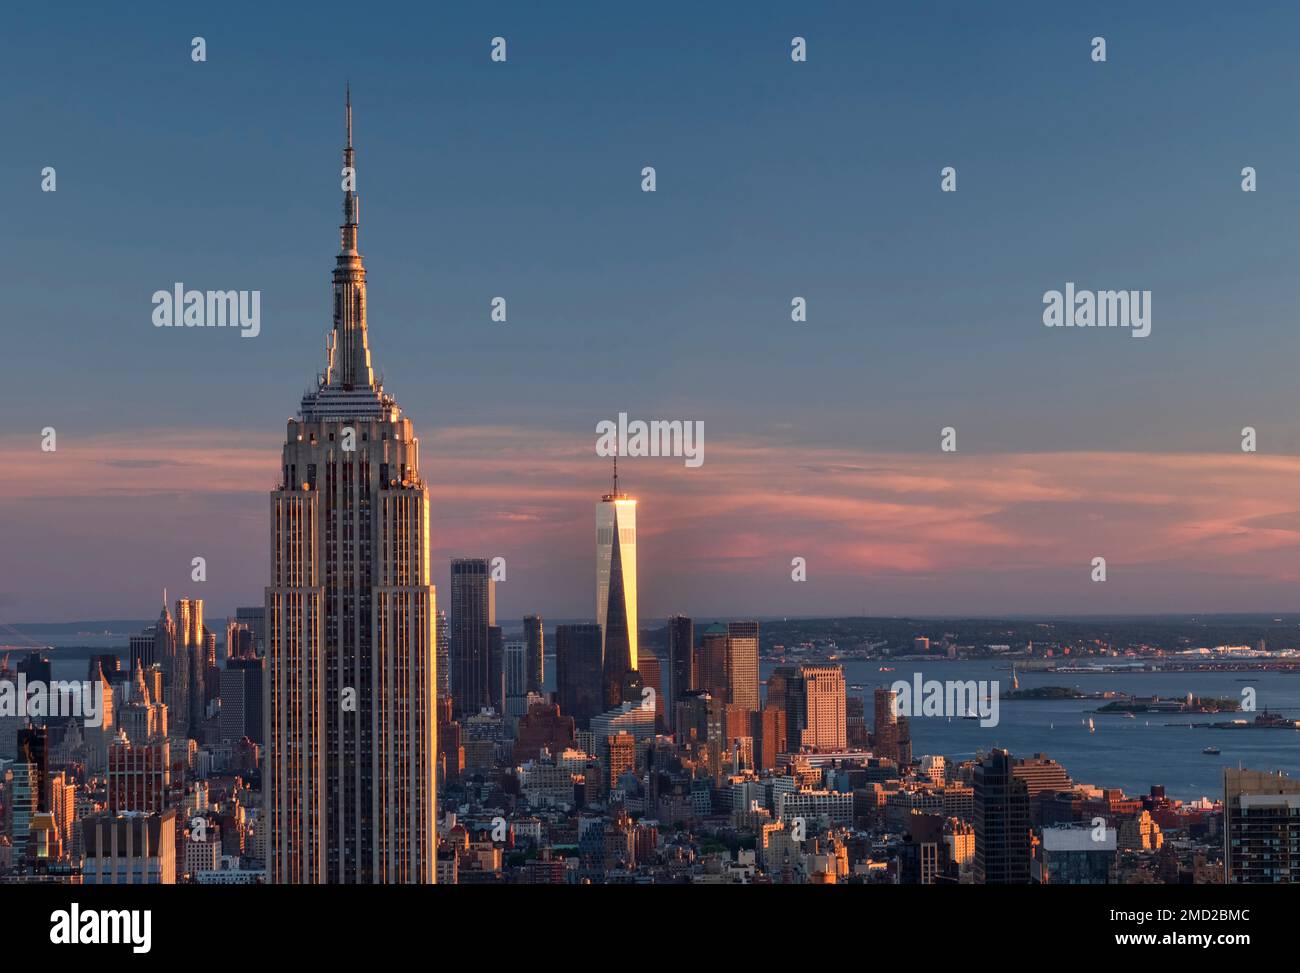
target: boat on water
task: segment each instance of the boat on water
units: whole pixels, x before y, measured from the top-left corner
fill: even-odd
[[[1090,733],[1095,732],[1095,725],[1093,719],[1089,718],[1087,723],[1088,727]]]
[[[1203,748],[1202,753],[1206,755],[1219,755],[1221,752],[1219,748],[1214,746],[1208,746]]]
[[[882,666],[877,670],[880,672],[891,672],[895,671],[893,667]]]
[[[1135,713],[1130,712],[1126,712],[1123,716],[1127,719],[1136,719]]]

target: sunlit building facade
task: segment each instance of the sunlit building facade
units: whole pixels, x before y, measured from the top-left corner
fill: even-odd
[[[351,185],[346,185],[340,251],[333,274],[333,328],[327,347],[327,368],[288,425],[280,487],[271,494],[271,581],[265,603],[267,654],[265,801],[269,824],[268,873],[274,883],[433,883],[436,869],[435,591],[429,580],[429,492],[418,470],[418,442],[410,422],[374,377],[368,350],[365,271],[357,246],[358,199]],[[344,173],[354,173],[349,99]]]
[[[630,680],[636,674],[638,662],[637,566],[636,553],[636,499],[619,491],[615,472],[613,492],[603,496],[596,509],[597,543],[597,622],[602,632],[602,652],[606,706],[614,706],[632,696]]]

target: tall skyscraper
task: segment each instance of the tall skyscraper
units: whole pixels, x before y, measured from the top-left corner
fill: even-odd
[[[787,713],[784,707],[775,705],[769,702],[760,713],[751,714],[751,735],[754,741],[754,753],[755,769],[761,772],[775,770],[778,755],[786,750],[788,737],[787,722]]]
[[[51,769],[48,726],[30,724],[19,730],[17,736],[17,762],[35,767],[38,776],[37,797],[37,809],[44,812],[49,809],[47,799],[47,783]]]
[[[874,718],[871,747],[876,756],[893,760],[901,767],[907,766],[912,761],[912,748],[909,717],[898,715],[896,711],[896,693],[888,688],[878,687],[874,692]]]
[[[151,627],[145,629],[141,634],[129,636],[129,666],[132,671],[139,665],[147,669],[157,661],[156,654],[156,631]]]
[[[778,666],[768,677],[767,684],[766,707],[778,707],[786,713],[786,741],[781,747],[791,752],[796,752],[800,749],[801,729],[805,722],[804,701],[801,697],[799,674],[797,668],[790,666]]]
[[[499,626],[493,625],[488,628],[489,696],[489,705],[499,714],[504,714],[505,708],[506,676],[505,677],[504,649],[505,643],[503,629]]]
[[[1027,782],[1014,774],[1015,763],[1010,753],[1002,749],[993,749],[974,769],[975,882],[979,884],[1025,884],[1030,881],[1031,863],[1031,840],[1030,805]]]
[[[697,657],[696,688],[709,693],[714,698],[724,702],[728,700],[728,637],[725,626],[720,623],[715,623],[707,627],[701,637],[701,642]]]
[[[271,583],[266,592],[267,667],[265,804],[269,822],[268,873],[274,883],[433,883],[436,865],[435,591],[430,581],[429,493],[419,472],[418,443],[412,424],[375,378],[370,361],[366,312],[366,274],[358,247],[358,200],[351,180],[344,191],[341,247],[333,274],[333,327],[327,346],[327,367],[288,424],[280,487],[271,494]],[[343,173],[355,177],[350,96]]]
[[[527,690],[531,692],[542,693],[545,676],[545,654],[543,619],[538,615],[527,615],[523,620],[525,641],[527,646]]]
[[[635,677],[638,661],[637,565],[636,556],[636,499],[619,491],[616,460],[612,491],[602,497],[596,508],[596,579],[597,623],[601,629],[606,707],[613,707],[626,700],[640,703],[640,692],[629,683]]]
[[[696,658],[696,687],[724,702],[750,712],[757,712],[759,708],[759,678],[757,622],[742,622],[725,625],[715,622],[704,631]]]
[[[7,804],[13,861],[20,863],[29,858],[35,858],[34,849],[29,847],[35,818],[41,813],[40,800],[44,792],[42,770],[39,766],[26,760],[21,760],[10,767],[12,779],[8,786]]]
[[[683,698],[684,694],[694,688],[693,680],[694,664],[694,627],[692,618],[680,615],[673,615],[668,619],[669,660],[666,669],[669,699],[667,709],[670,720],[675,720],[676,704]]]
[[[455,701],[454,711],[458,715],[473,715],[490,706],[499,689],[494,693],[492,685],[491,640],[490,629],[496,625],[495,606],[495,583],[491,578],[489,562],[482,558],[458,558],[451,561],[451,628],[450,651],[452,666],[451,692]]]
[[[217,642],[216,633],[205,627],[203,631],[203,667],[199,670],[201,675],[199,682],[199,700],[201,705],[198,724],[197,722],[194,737],[200,737],[198,730],[207,717],[210,705],[218,699],[220,694],[219,685],[220,669],[217,663]]]
[[[502,666],[504,687],[502,711],[511,725],[526,713],[528,709],[527,685],[528,677],[528,646],[525,640],[510,640],[504,642],[502,649]]]
[[[849,749],[867,750],[870,746],[870,735],[868,731],[865,716],[865,701],[861,696],[855,694],[846,696],[846,723],[847,735],[846,743]]]
[[[180,739],[197,738],[203,716],[203,680],[205,669],[205,647],[203,613],[203,601],[199,599],[177,599],[176,604],[174,639],[174,658],[170,694],[167,700],[169,708],[169,723],[173,735]]]
[[[562,714],[573,717],[579,727],[586,728],[591,718],[604,710],[600,626],[592,624],[563,624],[556,627],[557,691]]]
[[[264,704],[263,694],[265,659],[253,657],[231,659],[220,675],[220,695],[221,703],[219,726],[221,738],[228,741],[238,741],[246,736],[254,743],[263,744]]]
[[[1224,830],[1224,881],[1229,884],[1290,884],[1300,882],[1300,782],[1275,773],[1228,768],[1225,772]]]
[[[654,707],[659,727],[663,725],[666,709],[665,705],[666,701],[663,683],[663,673],[659,658],[654,651],[648,648],[642,648],[639,653],[639,674],[643,692],[643,699],[650,698],[645,695],[645,689],[653,690]]]
[[[38,856],[34,843],[38,815],[49,811],[49,795],[48,784],[50,775],[49,730],[47,726],[29,724],[17,731],[17,761],[11,767],[13,778],[6,797],[14,861],[18,863]]]
[[[179,735],[175,724],[181,717],[178,713],[179,701],[174,698],[177,663],[177,636],[175,622],[169,611],[167,600],[167,593],[164,587],[159,617],[153,628],[155,643],[152,662],[160,666],[162,677],[162,697],[155,697],[153,701],[167,706],[169,714],[169,732]]]
[[[844,750],[847,744],[847,720],[846,687],[843,668],[839,666],[806,666],[799,669],[800,711],[802,722],[800,729],[800,744],[804,748],[816,751],[837,752]]]
[[[847,745],[847,698],[843,669],[839,666],[776,667],[769,677],[765,709],[778,709],[785,717],[774,725],[769,717],[769,731],[783,725],[785,734],[784,749],[794,753],[804,750],[827,752],[843,751]],[[767,746],[777,746],[777,740],[770,739]]]
[[[526,695],[528,674],[527,663],[528,646],[524,640],[511,640],[504,643],[503,650],[503,671],[505,686],[506,697],[522,697]]]
[[[728,637],[727,674],[729,694],[727,701],[750,712],[756,712],[759,708],[759,623],[755,621],[734,621],[728,623],[727,630]]]
[[[451,696],[450,630],[449,622],[446,610],[438,609],[435,614],[436,622],[436,630],[437,692],[440,697]]]

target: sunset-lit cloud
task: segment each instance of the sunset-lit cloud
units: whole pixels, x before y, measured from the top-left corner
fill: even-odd
[[[1108,452],[907,454],[859,452],[779,441],[712,440],[704,466],[690,470],[674,459],[622,459],[619,485],[638,497],[642,605],[647,618],[671,612],[777,614],[1278,610],[1294,608],[1300,507],[1294,497],[1300,458],[1259,455]],[[57,453],[41,453],[33,436],[0,439],[0,528],[7,540],[0,581],[0,618],[10,620],[148,616],[161,585],[194,589],[221,611],[260,600],[267,569],[267,497],[278,471],[278,436],[205,431],[193,434],[165,432],[60,440]],[[435,429],[421,436],[421,466],[432,494],[434,581],[442,587],[451,555],[505,556],[510,572],[498,595],[503,618],[534,610],[571,618],[593,614],[594,502],[609,489],[610,464],[594,455],[594,437],[550,430],[494,426]],[[207,557],[210,577],[203,587],[187,583],[191,556]],[[1111,577],[1104,585],[1090,582],[1089,563],[1105,555]],[[807,558],[808,582],[790,581],[790,560]]]

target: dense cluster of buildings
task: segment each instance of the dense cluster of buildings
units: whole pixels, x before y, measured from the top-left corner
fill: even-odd
[[[205,626],[202,600],[179,599],[172,614],[165,602],[156,624],[130,639],[126,660],[116,653],[91,657],[85,680],[58,679],[50,658],[34,651],[10,666],[8,655],[0,663],[0,684],[19,681],[34,695],[58,684],[87,686],[97,697],[92,716],[0,716],[0,794],[4,825],[0,832],[0,882],[61,882],[99,884],[262,882],[265,874],[266,827],[260,813],[265,665],[263,608],[241,609],[225,622],[226,638],[219,657],[216,635]]]
[[[439,758],[442,807],[438,875],[442,882],[593,883],[727,883],[1072,884],[1290,881],[1300,853],[1299,784],[1277,775],[1227,770],[1225,803],[1183,805],[1156,787],[1139,798],[1073,781],[1066,768],[1045,754],[1018,756],[999,749],[962,761],[912,753],[907,719],[895,716],[892,690],[876,689],[871,720],[849,718],[864,702],[847,694],[842,672],[834,665],[775,669],[761,693],[756,674],[745,672],[743,686],[724,678],[704,689],[702,656],[710,635],[722,642],[730,626],[712,625],[697,639],[684,637],[691,620],[674,618],[672,644],[688,652],[686,685],[645,680],[660,708],[629,701],[584,720],[566,714],[556,694],[528,693],[526,713],[515,719],[489,707],[458,719],[449,700],[441,707]],[[661,674],[682,660],[673,655],[650,670]],[[736,698],[761,699],[757,708],[735,703]]]

